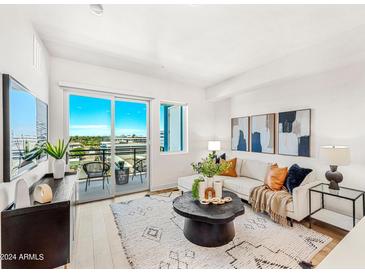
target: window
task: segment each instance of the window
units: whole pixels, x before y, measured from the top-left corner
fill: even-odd
[[[178,152],[185,151],[186,145],[186,137],[185,139],[186,131],[186,106],[182,105],[174,104],[164,103],[160,105],[160,152]]]

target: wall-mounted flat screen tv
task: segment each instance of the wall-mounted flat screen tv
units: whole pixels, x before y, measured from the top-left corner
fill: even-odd
[[[3,74],[3,131],[4,135],[3,142],[4,158],[3,163],[4,167],[3,182],[9,182],[29,170],[35,167],[39,161],[46,159],[47,157],[42,148],[48,137],[48,105],[37,98],[25,87],[9,75]]]

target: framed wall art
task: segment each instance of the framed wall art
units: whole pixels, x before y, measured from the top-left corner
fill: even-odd
[[[251,151],[261,153],[271,153],[271,154],[275,153],[275,116],[276,115],[273,113],[268,114],[251,116]]]
[[[306,157],[310,157],[310,149],[311,115],[311,109],[300,110],[283,112],[279,112],[279,122],[278,147],[279,145],[278,153],[283,155],[302,156]]]
[[[249,147],[250,131],[249,127],[250,125],[250,118],[248,117],[240,117],[236,118],[232,118],[231,121],[231,149],[235,151],[249,151]]]

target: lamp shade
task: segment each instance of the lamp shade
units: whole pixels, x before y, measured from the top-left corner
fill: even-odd
[[[221,145],[220,141],[208,141],[208,150],[211,151],[219,151],[221,149]]]
[[[320,149],[320,159],[325,163],[330,165],[341,166],[350,164],[350,151],[349,147],[343,146],[321,146]]]

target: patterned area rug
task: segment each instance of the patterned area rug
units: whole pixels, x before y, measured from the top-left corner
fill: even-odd
[[[236,235],[233,241],[221,247],[207,248],[198,246],[188,241],[183,234],[184,218],[174,212],[172,205],[173,198],[177,196],[180,192],[171,192],[130,201],[130,202],[111,205],[120,234],[122,244],[129,262],[132,268],[171,268],[179,269],[194,268],[212,268],[300,268],[300,262],[308,261],[333,239],[308,228],[302,225],[294,223],[294,227],[284,227],[273,222],[267,215],[254,213],[248,205],[245,214],[236,218],[235,223]]]

